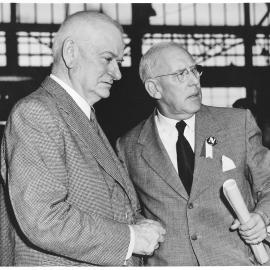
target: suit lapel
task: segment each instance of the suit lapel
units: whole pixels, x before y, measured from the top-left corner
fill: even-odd
[[[197,196],[201,193],[206,189],[213,185],[215,181],[219,180],[223,177],[222,170],[222,163],[221,159],[223,154],[231,156],[231,152],[228,138],[226,132],[218,123],[207,107],[202,105],[200,111],[196,114],[195,123],[195,163],[193,181],[190,197],[193,198]],[[206,139],[211,136],[215,137],[217,141],[216,145],[212,147],[213,151],[213,158],[206,158],[203,150]]]
[[[127,173],[122,165],[119,160],[111,146],[107,138],[99,124],[98,123],[98,128],[99,136],[97,136],[97,140],[101,138],[104,143],[104,145],[107,150],[109,154],[110,158],[112,158],[115,164],[115,168],[112,168],[112,172],[115,176],[114,178],[119,182],[117,179],[121,179],[120,183],[126,192],[134,207],[136,208],[136,203],[137,205],[136,197],[133,195],[137,193],[136,192],[133,186],[128,183],[127,184],[127,179],[129,179],[129,177]],[[102,154],[99,158],[103,158]],[[117,172],[116,170],[117,167]]]
[[[146,121],[142,129],[138,142],[140,144],[143,146],[142,151],[142,157],[155,172],[173,189],[182,197],[187,200],[188,196],[184,187],[175,169],[165,148],[158,134],[158,131],[154,119],[155,111]]]
[[[126,184],[119,170],[119,164],[116,164],[115,154],[112,149],[108,141],[100,127],[98,127],[101,138],[97,133],[93,124],[86,116],[66,91],[62,87],[49,77],[43,82],[42,86],[45,90],[55,97],[56,102],[63,112],[63,116],[66,122],[72,130],[76,133],[78,137],[85,145],[90,151],[102,168],[114,179],[122,186],[125,191],[127,191]]]

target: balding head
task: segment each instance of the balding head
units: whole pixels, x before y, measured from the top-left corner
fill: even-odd
[[[140,62],[139,71],[140,77],[143,83],[147,80],[156,76],[160,75],[159,72],[163,68],[165,64],[166,56],[170,53],[175,53],[176,50],[178,52],[176,53],[188,55],[192,57],[179,43],[171,42],[162,42],[152,46],[143,56]]]
[[[75,13],[66,19],[56,35],[54,42],[53,51],[54,61],[52,70],[52,74],[54,75],[73,89],[91,106],[97,102],[102,98],[107,98],[110,94],[110,89],[114,81],[121,79],[121,73],[118,64],[123,60],[124,48],[123,34],[122,27],[116,22],[106,15],[95,12],[87,11]]]
[[[201,73],[198,72],[195,61],[189,53],[177,43],[173,42],[166,42],[162,43],[159,43],[150,48],[142,58],[140,64],[140,76],[149,95],[157,101],[157,106],[160,113],[169,118],[178,120],[178,121],[192,117],[200,108],[201,104],[201,98],[200,77]]]
[[[118,28],[121,33],[123,32],[122,26],[107,15],[92,11],[82,11],[71,15],[71,16],[67,17],[60,27],[54,39],[53,48],[53,53],[54,65],[59,63],[61,58],[63,42],[68,38],[78,42],[87,38],[91,38],[92,34],[97,31],[101,27],[107,24],[113,25]]]

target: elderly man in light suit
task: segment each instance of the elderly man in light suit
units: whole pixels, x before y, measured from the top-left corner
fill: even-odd
[[[117,63],[122,62],[124,47],[121,26],[110,18],[99,13],[86,11],[77,13],[67,18],[60,28],[55,38],[53,48],[54,61],[51,75],[45,79],[38,90],[17,103],[10,114],[3,137],[1,151],[1,172],[14,220],[14,255],[15,265],[23,266],[44,265],[109,265],[113,266],[130,265],[139,265],[141,260],[139,255],[150,255],[164,239],[164,230],[159,223],[142,217],[134,188],[125,170],[115,154],[97,121],[92,106],[101,99],[109,97],[112,83],[122,77]]]
[[[250,112],[246,110],[210,107],[201,105],[200,70],[191,55],[177,44],[172,42],[154,45],[143,57],[140,64],[140,76],[149,95],[157,101],[157,107],[151,116],[118,140],[117,145],[119,156],[125,164],[134,183],[142,204],[145,216],[160,221],[167,231],[166,240],[154,254],[146,260],[146,265],[168,265],[172,266],[199,265],[249,265],[256,264],[254,257],[248,244],[255,244],[265,240],[267,233],[266,227],[269,223],[270,213],[270,152],[261,145],[261,134]],[[251,212],[251,218],[247,223],[240,226],[239,222],[234,216],[221,190],[224,181],[230,178],[235,179],[243,196],[248,208]]]

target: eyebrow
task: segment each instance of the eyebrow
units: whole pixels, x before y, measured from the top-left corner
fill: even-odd
[[[103,51],[105,52],[101,52],[100,55],[106,54],[106,53],[111,55],[112,56],[116,59],[118,60],[116,61],[124,61],[123,57],[122,56],[120,60],[117,55],[111,51]]]
[[[189,68],[194,67],[198,65],[199,64],[195,63],[191,65],[190,66],[179,69],[176,70],[182,71]]]

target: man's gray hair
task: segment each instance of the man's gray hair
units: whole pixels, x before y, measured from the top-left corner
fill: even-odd
[[[93,25],[96,27],[98,27],[97,23],[101,22],[105,23],[109,23],[113,25],[118,28],[121,33],[123,33],[123,29],[121,25],[110,17],[102,13],[94,11],[81,11],[73,14],[67,17],[61,25],[59,29],[54,38],[52,52],[53,50],[53,54],[54,64],[56,64],[60,61],[61,57],[61,53],[64,40],[68,37],[84,35],[81,31],[85,25]]]
[[[141,59],[139,67],[139,74],[141,79],[144,84],[146,82],[145,81],[158,75],[159,74],[154,74],[154,70],[159,60],[161,52],[165,49],[172,47],[180,48],[181,49],[185,51],[185,50],[179,43],[173,42],[161,42],[154,45],[145,53]]]

